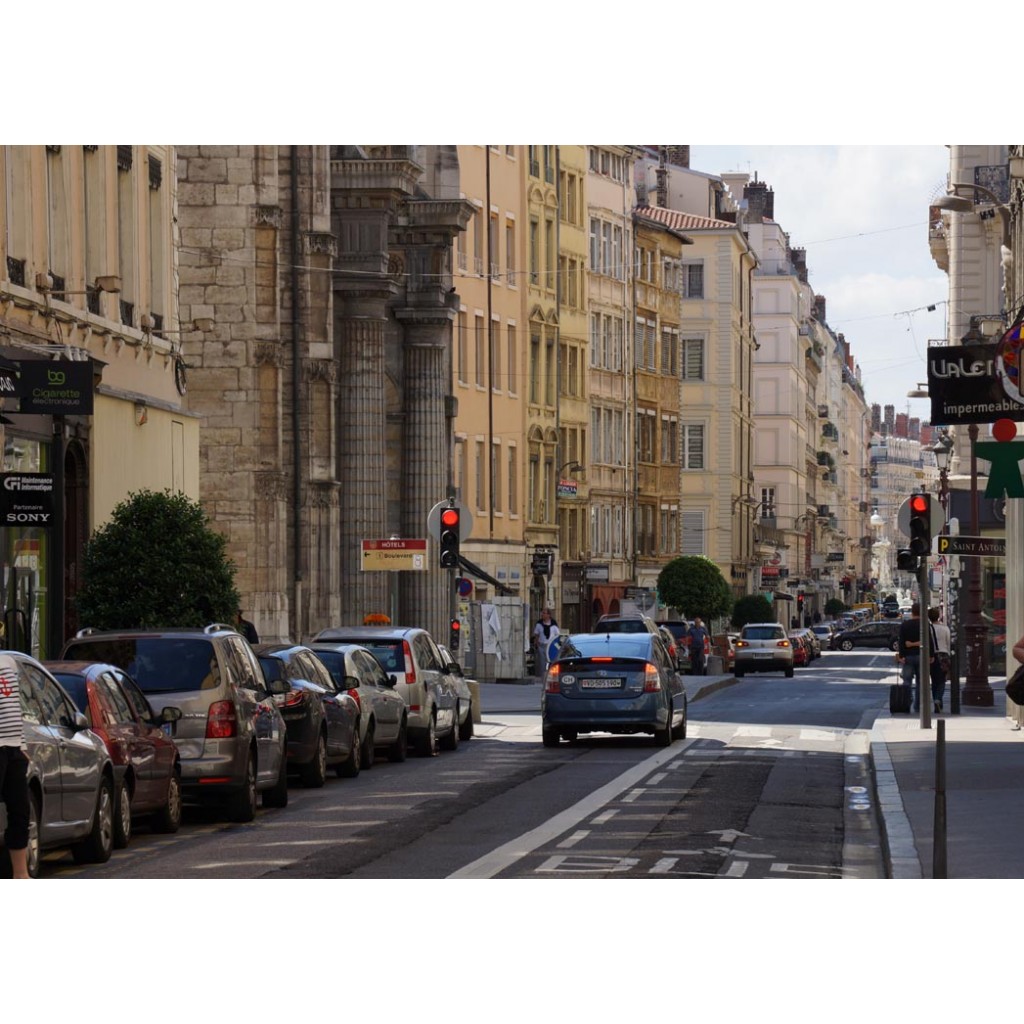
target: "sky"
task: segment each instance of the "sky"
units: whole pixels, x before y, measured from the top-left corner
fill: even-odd
[[[896,145],[699,145],[691,143],[691,168],[714,174],[738,170],[764,181],[773,189],[775,219],[788,234],[792,247],[806,249],[809,282],[816,294],[825,295],[827,325],[845,337],[861,370],[867,404],[894,405],[897,411],[928,419],[928,402],[907,399],[907,392],[926,379],[925,358],[928,341],[945,338],[949,278],[933,261],[928,246],[928,206],[934,198],[944,193],[950,154],[945,145],[900,146]]]

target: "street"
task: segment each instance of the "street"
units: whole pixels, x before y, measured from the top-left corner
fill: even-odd
[[[578,742],[546,750],[541,743],[538,684],[483,684],[483,718],[472,741],[432,759],[411,758],[403,764],[380,762],[354,779],[332,778],[319,790],[292,783],[288,808],[262,811],[250,825],[225,824],[208,811],[189,810],[179,834],[158,836],[140,822],[131,845],[103,865],[79,866],[59,851],[43,859],[43,878],[289,878],[413,879],[418,878],[884,878],[866,732],[888,696],[880,678],[893,667],[890,651],[829,652],[789,680],[780,673],[750,675],[691,704],[688,737],[663,750],[653,747],[650,737],[582,736]]]

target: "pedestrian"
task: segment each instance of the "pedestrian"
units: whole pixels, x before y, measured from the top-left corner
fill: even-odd
[[[27,850],[29,837],[29,794],[27,780],[28,766],[17,669],[12,658],[5,656],[0,664],[0,796],[6,805],[7,823],[4,840],[11,862],[13,879],[29,879]]]
[[[533,642],[535,650],[535,673],[542,681],[545,677],[548,665],[548,654],[551,641],[561,635],[557,622],[553,619],[550,608],[544,608],[540,618],[535,625],[533,632]]]
[[[821,623],[822,619],[821,611],[816,610],[813,614],[813,623],[817,625]]]
[[[689,644],[689,652],[692,675],[704,675],[706,671],[705,650],[705,639],[709,637],[700,616],[694,618],[693,622],[687,633]]]
[[[910,617],[903,620],[899,628],[897,661],[901,667],[902,685],[910,687],[914,713],[919,710],[918,693],[921,677],[920,655],[921,637],[920,604],[915,602],[910,608]]]
[[[930,673],[933,710],[937,713],[941,713],[944,698],[945,684],[951,670],[951,635],[949,627],[942,620],[939,608],[930,608],[928,614],[931,625],[931,635],[933,643]]]
[[[239,633],[241,633],[250,644],[259,644],[259,637],[254,624],[244,618],[242,609],[238,609],[236,616],[236,626]]]

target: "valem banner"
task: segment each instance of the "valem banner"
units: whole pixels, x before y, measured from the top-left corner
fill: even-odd
[[[1020,349],[1019,338],[1009,340],[1010,331],[998,344],[968,344],[929,348],[927,366],[932,425],[971,424],[992,424],[1001,418],[1024,422],[1024,408],[1019,389],[1019,369]]]

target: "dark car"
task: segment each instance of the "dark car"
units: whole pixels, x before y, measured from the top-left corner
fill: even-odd
[[[888,649],[894,651],[898,649],[899,621],[884,620],[875,622],[869,622],[842,631],[836,635],[833,641],[834,649],[849,651],[859,647]]]
[[[175,744],[168,734],[169,727],[182,716],[177,708],[165,707],[158,718],[134,681],[117,667],[109,664],[70,661],[49,661],[44,663],[86,717],[90,727],[104,741],[113,765],[116,786],[114,806],[114,845],[120,848],[126,847],[131,837],[133,819],[150,814],[156,831],[175,833],[181,824],[182,808],[179,755]]]
[[[263,643],[253,648],[262,669],[268,688],[284,719],[287,732],[287,753],[289,770],[298,772],[306,787],[317,788],[324,786],[329,765],[334,765],[338,776],[357,777],[362,765],[362,742],[359,729],[360,709],[358,702],[344,689],[340,688],[323,662],[307,646],[287,643]]]
[[[687,704],[686,692],[660,637],[645,631],[634,633],[571,634],[563,645],[555,662],[549,667],[542,695],[542,738],[545,746],[555,747],[563,737],[572,742],[580,733],[605,732],[619,734],[652,733],[658,746],[669,746],[675,738],[686,738]]]
[[[83,630],[64,645],[61,660],[97,661],[116,665],[133,678],[157,712],[170,705],[182,711],[181,718],[173,723],[173,738],[179,751],[183,800],[222,804],[230,821],[247,822],[255,819],[260,791],[264,806],[286,806],[288,798],[286,728],[282,716],[268,691],[260,666],[248,642],[231,626],[215,623],[202,628],[110,631]]]

